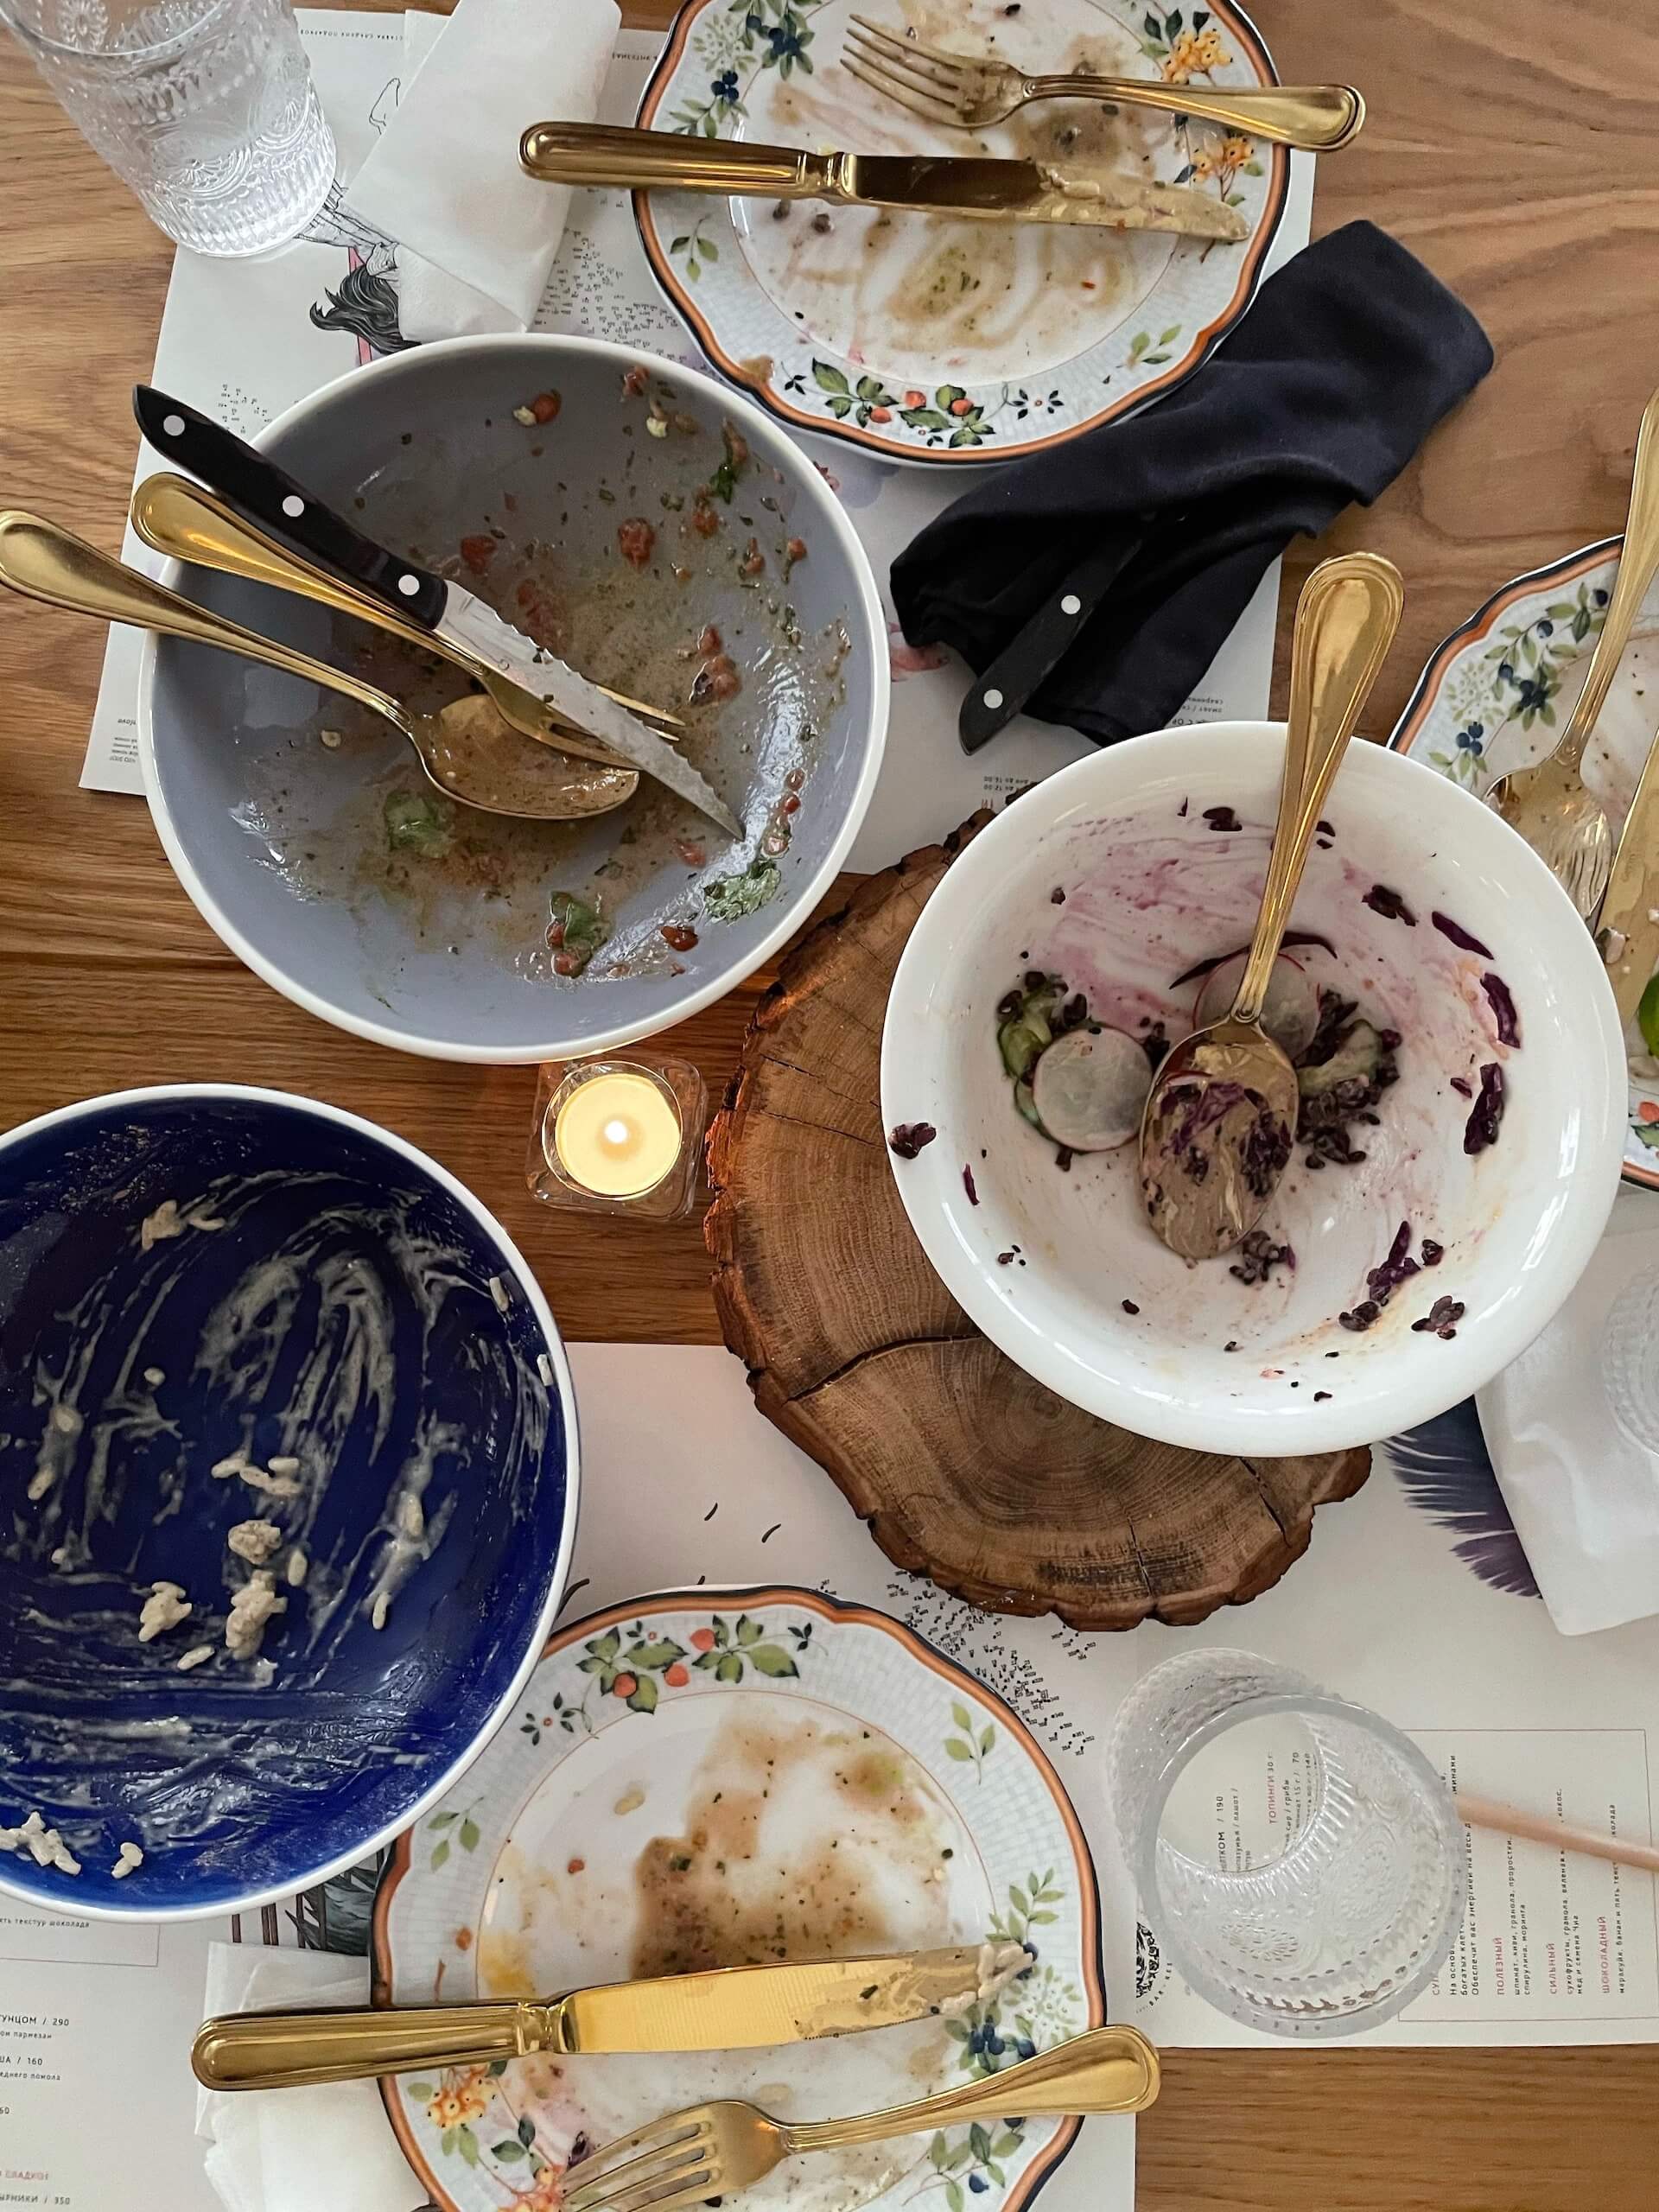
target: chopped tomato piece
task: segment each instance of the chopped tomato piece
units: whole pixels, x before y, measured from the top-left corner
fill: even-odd
[[[474,572],[481,574],[487,568],[496,551],[496,541],[486,532],[462,537],[459,547],[460,555],[464,565]]]
[[[636,569],[643,569],[648,563],[654,546],[656,533],[653,525],[643,518],[632,518],[621,523],[617,529],[617,542],[624,558]]]

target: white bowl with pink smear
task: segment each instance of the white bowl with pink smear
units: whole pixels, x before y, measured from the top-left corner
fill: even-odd
[[[1068,1155],[1022,1112],[998,1033],[1034,1008],[1037,1034],[1098,1023],[1137,1039],[1173,1042],[1192,1027],[1204,967],[1246,944],[1260,898],[1283,761],[1283,725],[1236,721],[1165,730],[1095,753],[1035,787],[970,841],[927,902],[902,957],[889,998],[881,1054],[883,1125],[902,1135],[891,1162],[912,1228],[951,1294],[1007,1356],[1070,1402],[1139,1433],[1201,1449],[1274,1457],[1369,1444],[1441,1413],[1489,1380],[1541,1331],[1567,1297],[1599,1237],[1618,1184],[1626,1075],[1615,1003],[1589,932],[1542,862],[1480,802],[1405,756],[1356,742],[1335,784],[1291,919],[1292,994],[1313,995],[1324,1027],[1306,1055],[1304,1125],[1252,1250],[1190,1266],[1158,1241],[1141,1209],[1136,1142]]]

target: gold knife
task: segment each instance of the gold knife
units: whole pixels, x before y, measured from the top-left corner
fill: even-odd
[[[312,2085],[409,2070],[487,2063],[536,2053],[710,2050],[777,2044],[899,2024],[948,2010],[964,2009],[1025,1961],[1001,1956],[1006,1947],[976,1945],[891,1956],[734,1968],[584,1988],[543,2001],[502,2000],[385,2009],[248,2012],[208,2019],[195,2037],[191,2062],[200,2083],[221,2090]]]
[[[1170,232],[1211,240],[1238,241],[1248,234],[1249,220],[1218,198],[1186,186],[1139,183],[1105,168],[1071,162],[927,156],[896,156],[828,153],[618,126],[550,121],[531,124],[520,139],[521,166],[531,175],[563,185],[676,189],[784,200],[819,199],[839,204],[893,207],[964,219]]]
[[[1611,981],[1622,1024],[1627,1027],[1633,1020],[1647,983],[1659,966],[1659,740],[1656,736],[1622,830],[1596,926],[1597,942]]]

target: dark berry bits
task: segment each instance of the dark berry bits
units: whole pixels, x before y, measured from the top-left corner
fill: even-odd
[[[938,1131],[933,1126],[924,1122],[896,1126],[888,1137],[890,1149],[901,1159],[914,1159],[922,1148],[936,1140]]]
[[[1416,918],[1398,892],[1389,887],[1376,882],[1364,896],[1363,903],[1384,918],[1400,920],[1411,928],[1416,926]]]

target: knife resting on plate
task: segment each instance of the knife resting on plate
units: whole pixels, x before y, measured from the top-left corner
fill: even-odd
[[[743,834],[736,818],[700,773],[659,735],[597,685],[530,639],[477,595],[375,543],[252,446],[185,403],[143,385],[134,387],[134,412],[146,440],[253,522],[441,644],[464,663],[493,671],[532,693],[561,717],[600,741],[625,762],[666,785],[734,837]],[[542,741],[557,747],[559,734],[551,731]]]
[[[986,1946],[976,1944],[890,1956],[733,1968],[590,1987],[544,2000],[501,2000],[380,2009],[249,2012],[208,2019],[199,2031],[191,2054],[195,2075],[206,2087],[226,2090],[304,2086],[419,2069],[486,2063],[537,2053],[704,2050],[761,2047],[897,2024],[974,2003],[987,1984]]]
[[[1250,230],[1246,216],[1216,196],[1185,185],[1145,184],[1103,167],[1074,162],[932,156],[894,156],[808,150],[621,126],[550,121],[532,124],[520,138],[521,165],[543,181],[573,186],[671,189],[779,200],[819,199],[839,204],[898,208],[962,219],[1173,232],[1213,241],[1239,241]]]

